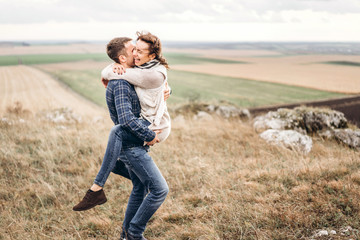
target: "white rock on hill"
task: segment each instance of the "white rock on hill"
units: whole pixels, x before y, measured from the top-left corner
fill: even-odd
[[[260,134],[260,137],[264,139],[266,141],[270,143],[303,153],[303,154],[307,154],[311,151],[312,147],[312,140],[309,136],[305,135],[304,135],[293,130],[279,130],[269,129]]]
[[[212,105],[210,105],[209,104],[208,109],[210,112],[214,112],[218,115],[225,118],[241,117],[242,118],[250,118],[250,113],[248,109],[241,109],[234,106],[218,106],[216,107]]]
[[[193,119],[196,120],[202,120],[209,121],[213,120],[213,117],[208,113],[203,111],[199,111],[196,115],[194,115]]]
[[[60,109],[55,109],[47,111],[39,112],[40,113],[36,114],[42,118],[54,123],[77,123],[81,122],[81,116],[78,115],[74,113],[73,112],[70,108],[58,108]]]
[[[279,109],[275,111],[268,112],[267,114],[256,117],[253,122],[253,126],[256,132],[261,132],[268,129],[279,130],[288,130],[293,130],[302,134],[315,134],[330,139],[335,139],[340,142],[344,143],[350,147],[360,149],[360,131],[348,129],[347,120],[342,112],[329,109],[306,107],[298,107],[293,109]]]
[[[288,109],[282,108],[275,111],[271,111],[264,115],[256,117],[253,124],[254,128],[257,132],[261,132],[267,129],[276,129],[280,130],[291,129],[295,130],[299,132],[316,133],[328,129],[347,128],[347,121],[343,113],[334,110],[326,109],[322,109],[306,107],[298,107],[293,109]]]
[[[340,141],[353,148],[359,149],[360,151],[360,130],[342,129],[338,129],[334,130],[334,138],[339,141]]]

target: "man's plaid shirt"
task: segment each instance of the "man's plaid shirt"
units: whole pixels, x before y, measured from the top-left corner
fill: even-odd
[[[156,134],[146,126],[139,120],[141,109],[139,100],[137,95],[133,86],[126,81],[121,79],[117,80],[113,80],[109,81],[106,91],[106,99],[111,118],[115,125],[119,124],[126,129],[127,129],[137,137],[143,141],[149,142],[153,140]],[[122,147],[128,147],[139,146],[134,144],[124,142]]]

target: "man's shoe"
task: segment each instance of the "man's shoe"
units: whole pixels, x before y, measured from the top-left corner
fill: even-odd
[[[142,236],[140,237],[136,237],[131,234],[128,232],[126,236],[127,237],[126,240],[148,240],[146,238]]]
[[[107,200],[107,199],[103,190],[104,189],[94,192],[89,189],[83,199],[75,206],[73,208],[74,211],[84,211],[92,208],[98,205],[104,204]]]

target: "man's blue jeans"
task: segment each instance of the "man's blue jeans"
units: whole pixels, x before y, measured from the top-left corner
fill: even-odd
[[[153,214],[154,214],[164,201],[169,191],[166,181],[155,163],[149,155],[147,146],[138,146],[140,147],[125,148],[121,151],[120,160],[124,162],[129,171],[130,177],[133,184],[133,188],[128,203],[123,224],[123,228],[132,235],[138,237],[142,236],[142,235],[145,230],[146,225]]]
[[[108,142],[106,150],[101,167],[94,181],[94,183],[102,187],[103,187],[111,171],[115,173],[123,176],[127,178],[130,178],[128,171],[125,167],[121,169],[121,165],[125,164],[118,164],[117,161],[120,155],[123,143],[126,142],[137,143],[137,145],[141,145],[143,142],[134,135],[130,133],[130,132],[119,125],[115,125],[111,130],[109,136]],[[149,125],[150,123],[148,121],[144,120],[144,125]]]

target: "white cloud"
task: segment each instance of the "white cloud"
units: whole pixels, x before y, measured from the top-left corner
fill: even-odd
[[[187,22],[195,18],[195,14],[199,15],[201,21],[224,22],[259,22],[278,21],[277,17],[268,17],[270,12],[274,16],[279,12],[284,11],[302,11],[325,12],[340,14],[353,13],[360,13],[360,0],[278,0],[274,1],[264,0],[209,0],[205,1],[185,0],[180,1],[176,0],[155,0],[151,1],[139,0],[135,2],[127,2],[115,0],[107,0],[103,1],[93,0],[79,0],[75,1],[71,0],[16,0],[8,1],[0,0],[0,8],[3,9],[0,19],[0,23],[33,23],[51,21],[65,22],[70,21],[74,21],[79,22],[86,21],[90,18],[99,21],[148,21],[153,22],[170,21]],[[256,14],[248,14],[252,12]],[[192,13],[190,17],[188,13]]]
[[[92,0],[11,0],[0,0],[0,7],[3,11],[0,17],[0,30],[7,34],[2,34],[0,40],[11,39],[48,39],[52,38],[65,39],[103,39],[110,38],[117,34],[127,33],[131,34],[146,27],[164,33],[164,37],[168,39],[207,40],[274,40],[288,40],[292,39],[313,40],[325,39],[330,40],[360,40],[358,33],[355,28],[360,21],[360,0],[277,0],[273,1],[265,0],[209,0],[205,1],[187,0],[155,0],[151,1],[139,0],[134,3],[115,0],[96,1]],[[352,35],[348,30],[352,28]]]

